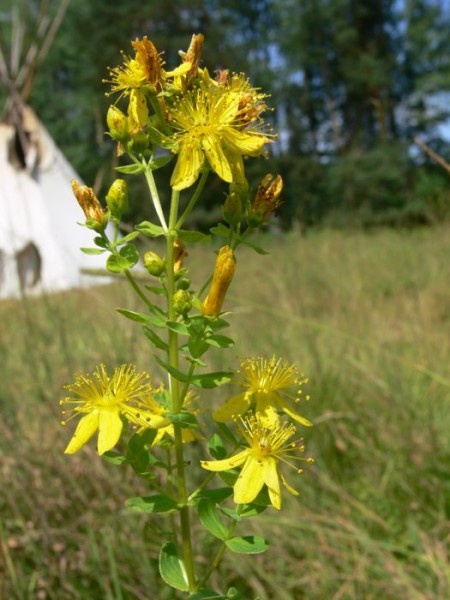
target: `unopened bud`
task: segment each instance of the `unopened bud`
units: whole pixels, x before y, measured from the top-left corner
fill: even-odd
[[[148,272],[152,275],[156,277],[161,276],[165,268],[165,261],[154,252],[149,251],[144,254],[144,265]]]
[[[184,257],[188,254],[186,249],[182,241],[178,237],[174,243],[174,273],[178,273],[183,267],[183,261]]]
[[[127,139],[128,135],[129,126],[128,125],[128,118],[124,115],[120,109],[113,105],[111,105],[108,110],[106,119],[108,128],[111,136],[114,140],[119,141],[123,141]]]
[[[233,192],[228,195],[222,208],[222,214],[225,221],[231,225],[235,225],[239,223],[242,219],[243,214],[242,211],[242,203],[240,198],[238,194]]]
[[[202,311],[205,316],[216,316],[220,313],[227,291],[235,273],[236,265],[233,253],[230,247],[226,245],[220,249],[217,258],[213,278],[209,292],[202,306]]]
[[[189,289],[190,285],[191,285],[191,281],[189,278],[183,277],[178,281],[178,289],[185,290]]]
[[[275,177],[268,173],[263,179],[257,190],[254,200],[251,207],[251,213],[249,216],[249,221],[252,219],[257,222],[254,224],[259,224],[266,220],[282,203],[280,197],[283,186],[283,182],[281,176],[279,175]]]
[[[86,226],[99,232],[104,230],[108,222],[108,215],[100,203],[92,188],[84,185],[80,185],[78,181],[74,179],[71,183],[73,192],[79,204],[83,211],[86,218]]]
[[[192,300],[191,296],[189,292],[185,290],[179,289],[174,294],[173,298],[174,308],[176,313],[185,317],[187,316],[192,307]]]
[[[119,219],[128,206],[128,189],[126,181],[121,179],[117,179],[112,184],[106,196],[106,201],[108,209],[113,217]]]

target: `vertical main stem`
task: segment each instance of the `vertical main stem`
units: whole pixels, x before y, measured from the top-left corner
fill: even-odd
[[[182,553],[188,581],[189,591],[194,592],[197,588],[192,548],[189,508],[187,504],[187,495],[185,471],[184,451],[182,437],[182,430],[180,424],[174,424],[174,434],[177,475],[178,501],[181,506],[180,517],[182,548]],[[173,191],[172,196],[169,221],[169,226],[167,234],[167,282],[168,314],[169,320],[176,321],[174,302],[175,284],[174,261],[174,244],[176,236],[175,227],[178,211],[179,192]],[[182,399],[178,380],[169,374],[169,378],[172,403],[172,412],[176,414],[182,410]],[[178,369],[178,336],[176,332],[169,330],[169,342],[168,359],[171,366]]]

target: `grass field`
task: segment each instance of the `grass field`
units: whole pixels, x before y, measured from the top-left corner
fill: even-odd
[[[246,250],[238,255],[238,270],[227,302],[236,308],[230,320],[237,347],[224,352],[221,367],[236,367],[238,356],[275,354],[297,363],[310,379],[308,390],[312,398],[302,412],[316,424],[306,435],[307,450],[317,461],[296,482],[301,498],[284,497],[284,511],[266,510],[254,527],[272,543],[267,554],[248,557],[226,556],[212,584],[222,590],[233,584],[250,600],[259,595],[261,600],[447,600],[450,596],[450,230],[444,227],[404,232],[380,231],[369,233],[324,231],[301,237],[295,234],[258,240],[271,252],[265,258]],[[75,372],[92,369],[101,360],[111,367],[128,361],[161,377],[139,327],[114,312],[116,306],[139,306],[124,284],[116,284],[23,302],[1,302],[0,377],[0,599],[5,600],[131,600],[176,598],[176,594],[162,588],[157,575],[157,553],[164,524],[124,510],[124,499],[146,489],[126,472],[103,462],[91,446],[70,458],[62,454],[70,432],[59,425],[59,405],[63,384],[72,380]],[[187,259],[194,272],[207,273],[215,259],[210,247],[201,247]],[[199,563],[212,549],[198,532]]]

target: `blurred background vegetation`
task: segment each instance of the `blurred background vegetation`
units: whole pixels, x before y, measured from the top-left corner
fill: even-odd
[[[269,170],[282,174],[285,180],[284,205],[280,211],[280,223],[287,229],[298,224],[304,227],[325,223],[329,225],[413,225],[433,223],[448,216],[450,204],[448,176],[413,143],[418,136],[445,158],[450,158],[450,55],[448,51],[450,4],[447,0],[378,0],[372,3],[349,0],[156,0],[149,2],[130,0],[113,3],[108,0],[73,0],[50,52],[37,77],[30,101],[85,182],[103,191],[111,182],[117,162],[112,142],[104,135],[106,109],[112,99],[105,98],[107,69],[121,63],[120,50],[132,54],[130,40],[147,35],[156,43],[169,67],[178,63],[178,50],[187,48],[193,31],[205,34],[204,65],[212,72],[223,67],[248,73],[253,84],[270,93],[271,121],[281,137],[271,149],[269,161],[260,160],[251,166],[255,186],[259,176]],[[212,182],[195,218],[198,227],[206,226],[215,218],[216,209],[223,200],[223,187]],[[7,48],[11,1],[0,0],[2,46]],[[132,204],[128,217],[149,216],[139,199]],[[34,34],[29,6],[38,5],[38,1],[23,3],[28,5],[29,35]],[[169,177],[170,167],[158,174],[163,181]],[[140,183],[133,182],[140,199]],[[52,9],[59,3],[48,1]]]

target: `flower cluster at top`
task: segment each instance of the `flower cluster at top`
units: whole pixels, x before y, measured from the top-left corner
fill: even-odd
[[[194,184],[203,169],[210,169],[226,182],[241,185],[246,183],[243,159],[247,156],[253,157],[262,154],[264,146],[274,140],[264,123],[262,114],[267,108],[264,100],[265,96],[251,85],[245,75],[219,71],[214,79],[206,68],[200,68],[203,35],[194,35],[187,53],[181,52],[181,64],[171,71],[165,69],[163,60],[152,42],[145,37],[131,43],[136,55],[132,58],[124,55],[123,65],[110,69],[111,94],[118,93],[129,102],[126,115],[115,104],[109,108],[107,119],[110,134],[119,144],[120,151],[141,153],[145,151],[154,152],[157,146],[165,148],[177,155],[177,160],[170,185],[176,190],[182,190]]]

